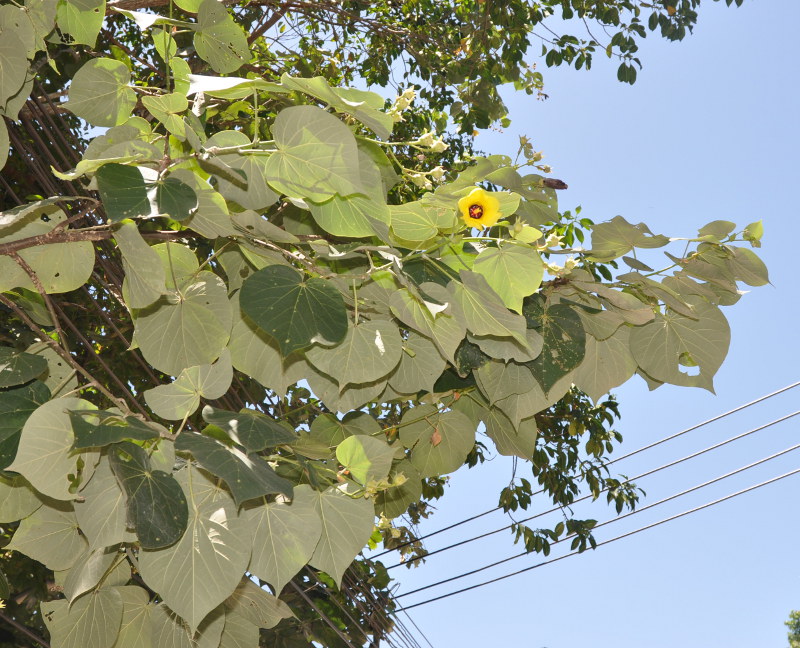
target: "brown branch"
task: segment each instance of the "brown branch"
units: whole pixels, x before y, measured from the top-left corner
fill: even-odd
[[[0,244],[0,255],[10,255],[25,249],[51,244],[87,241],[100,241],[107,240],[113,237],[114,232],[109,229],[93,229],[76,229],[64,230],[54,229],[47,233]],[[142,237],[168,241],[178,238],[191,238],[194,234],[188,231],[158,231],[154,232],[143,232]],[[104,228],[111,227],[104,225],[97,228]]]
[[[158,74],[159,72],[158,68],[150,62],[142,58],[124,44],[119,41],[107,28],[100,31],[105,37],[122,50],[131,58],[139,62],[144,66],[149,68]]]
[[[111,238],[114,233],[110,230],[55,230],[55,229],[45,234],[33,236],[2,244],[0,244],[0,255],[8,255],[28,248],[57,243],[66,243],[84,241],[97,241]]]
[[[91,343],[81,332],[70,319],[61,310],[61,314],[65,316],[66,323],[87,351],[92,354],[105,371],[106,373],[129,398],[135,407],[146,417],[147,413],[128,388],[95,350]]]
[[[113,12],[114,9],[132,10],[138,10],[166,6],[170,4],[170,0],[110,0],[107,4],[107,13]],[[249,5],[272,5],[276,4],[275,0],[250,0]],[[222,0],[222,4],[229,5],[236,4],[240,0]]]
[[[16,252],[8,254],[23,270],[28,275],[45,304],[52,320],[57,334],[59,343],[63,346],[65,352],[69,353],[69,349],[66,343],[66,339],[58,317],[56,313],[52,302],[39,278],[28,263]]]
[[[285,6],[273,11],[272,15],[252,32],[248,38],[248,43],[251,44],[279,21],[286,13],[288,8]]]
[[[50,644],[41,637],[28,628],[28,627],[21,624],[0,610],[0,619],[1,619],[13,627],[44,648],[50,648]]]
[[[76,371],[80,373],[86,378],[90,385],[94,387],[100,392],[112,403],[118,406],[121,405],[123,410],[128,409],[127,404],[125,401],[116,397],[102,385],[82,366],[78,363],[72,355],[68,353],[57,343],[38,325],[14,302],[0,292],[0,302],[11,310],[35,333],[40,336],[40,340],[46,344],[61,357]]]

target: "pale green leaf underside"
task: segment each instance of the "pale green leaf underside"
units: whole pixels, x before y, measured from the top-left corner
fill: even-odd
[[[41,493],[58,500],[75,500],[76,494],[70,491],[70,483],[68,476],[78,474],[77,465],[79,457],[93,469],[99,455],[93,451],[72,451],[74,440],[70,418],[65,410],[92,410],[97,408],[87,401],[75,398],[63,398],[51,400],[39,407],[28,419],[24,425],[16,458],[8,469],[21,474]]]
[[[367,541],[373,530],[374,509],[370,501],[362,498],[352,499],[334,488],[321,493],[313,492],[316,510],[322,524],[322,532],[318,543],[310,560],[311,565],[329,574],[338,585],[341,581],[344,572]]]
[[[199,505],[191,487],[185,492],[190,503],[189,525],[182,538],[172,546],[157,551],[142,551],[139,555],[139,565],[142,576],[147,584],[162,595],[167,605],[187,622],[192,631],[196,630],[205,617],[233,592],[247,566],[250,554],[248,525],[236,515],[233,503],[207,502]]]
[[[544,265],[539,255],[534,249],[517,245],[507,245],[500,248],[487,248],[480,253],[475,260],[473,267],[473,271],[485,277],[490,287],[498,294],[509,309],[521,314],[523,298],[532,294],[540,287],[544,271]]]
[[[67,503],[56,502],[52,505],[43,505],[28,517],[22,520],[11,541],[4,549],[18,551],[40,562],[50,569],[57,571],[69,569],[88,548],[85,539],[79,534],[77,520],[71,505]]]
[[[249,509],[243,512],[253,533],[252,542],[252,555],[249,569],[254,574],[271,585],[279,593],[286,584],[310,559],[322,533],[322,522],[317,512],[314,495],[309,486],[302,485],[294,488],[294,497],[291,503],[277,503],[267,504]]]
[[[354,435],[346,438],[336,447],[336,456],[338,460],[350,473],[353,478],[362,484],[366,484],[371,480],[381,480],[387,478],[395,453],[395,449],[388,445],[384,440],[364,435]]]
[[[462,465],[475,443],[475,426],[463,413],[456,411],[441,413],[432,405],[422,405],[408,410],[402,418],[399,430],[401,444],[411,450],[411,463],[419,472],[422,478],[446,474],[456,470]]]
[[[136,103],[136,94],[129,86],[131,82],[130,72],[122,62],[107,58],[91,59],[73,77],[69,92],[69,100],[66,105],[70,111],[95,126],[115,126],[123,123],[130,115]]]
[[[349,327],[343,341],[333,348],[318,346],[313,347],[306,352],[307,360],[319,369],[337,380],[341,388],[351,384],[372,382],[389,374],[399,364],[402,351],[402,342],[399,331],[393,323],[381,320],[376,320]]]
[[[134,316],[135,338],[144,356],[153,366],[167,374],[178,376],[182,370],[192,366],[209,364],[218,358],[228,341],[232,318],[225,285],[221,278],[212,273],[204,271],[179,283],[179,293],[161,298],[146,309],[137,311]]]

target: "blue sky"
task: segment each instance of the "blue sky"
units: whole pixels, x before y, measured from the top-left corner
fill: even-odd
[[[796,58],[791,46],[800,17],[800,3],[792,0],[748,1],[741,8],[726,8],[724,2],[703,2],[696,34],[677,44],[651,36],[642,46],[643,71],[633,87],[616,82],[615,66],[599,56],[591,72],[543,68],[549,101],[507,93],[513,125],[504,132],[488,131],[480,134],[477,145],[486,152],[515,154],[519,134],[528,135],[569,189],[560,194],[562,210],[582,205],[585,215],[599,222],[620,214],[633,222],[645,221],[655,233],[691,237],[702,224],[720,218],[742,225],[763,218],[767,230],[759,253],[769,266],[772,285],[755,289],[726,311],[733,337],[729,355],[715,381],[717,394],[668,386],[651,393],[639,378],[617,390],[623,416],[618,428],[625,436],[621,455],[800,379],[797,337],[799,308],[796,239],[800,96]],[[411,615],[436,648],[486,646],[629,648],[782,648],[787,644],[783,622],[792,608],[800,608],[800,559],[798,553],[800,474],[632,537],[492,585],[414,609]],[[799,417],[639,482],[646,491],[645,505],[800,442]],[[619,472],[635,475],[800,409],[800,387],[617,465]],[[421,529],[425,532],[493,507],[510,474],[509,463],[498,459],[476,470],[456,472],[436,515]],[[597,532],[601,541],[800,467],[800,450]],[[519,552],[508,534],[500,534],[436,556],[416,571],[392,570],[401,585],[398,594]],[[411,604],[539,562],[533,555],[466,579],[399,600]],[[430,550],[508,523],[497,513],[431,539]],[[606,521],[614,512],[600,501],[574,513]],[[531,514],[550,507],[544,502],[534,503]]]

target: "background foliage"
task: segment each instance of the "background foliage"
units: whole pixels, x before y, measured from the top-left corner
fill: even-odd
[[[226,7],[215,0],[145,3],[85,1],[3,5],[2,102],[14,151],[4,178],[7,201],[33,201],[0,215],[4,318],[0,403],[3,408],[1,506],[11,618],[23,634],[50,635],[51,645],[251,645],[375,643],[392,625],[372,619],[376,610],[392,609],[381,564],[353,560],[365,544],[383,541],[418,556],[412,525],[391,521],[406,513],[413,524],[442,492],[443,476],[491,451],[531,460],[533,476],[555,502],[568,507],[583,482],[597,495],[610,488],[618,510],[637,501],[635,486],[611,478],[603,465],[619,436],[610,430],[617,406],[602,396],[637,372],[654,387],[665,382],[711,389],[730,334],[720,308],[739,300],[738,283],[764,285],[767,271],[743,241],[758,246],[761,226],[711,222],[668,254],[667,266],[656,271],[640,255],[673,241],[620,218],[601,225],[558,211],[555,188],[537,152],[523,140],[518,159],[470,154],[470,131],[506,117],[495,88],[508,80],[537,93],[542,79],[522,61],[533,28],[547,15],[470,4],[448,5]],[[609,3],[585,16],[635,36],[614,36],[610,48],[629,71],[644,3]],[[404,79],[420,79],[421,106],[407,90],[391,103],[372,93],[338,86],[358,78],[384,84],[403,53],[411,54]],[[581,548],[592,544],[592,520],[569,520],[553,529],[518,529],[528,549],[546,552],[564,536]],[[503,219],[489,229],[470,228],[456,206],[478,184],[498,200]],[[695,1],[654,8],[651,26],[677,38],[696,20]],[[545,61],[589,66],[597,42],[554,41]],[[516,478],[500,495],[505,509],[525,508],[533,495],[530,481]],[[71,130],[82,123],[106,129],[83,149]],[[412,18],[446,11],[432,36]],[[61,148],[41,147],[44,131],[63,140]],[[446,134],[446,107],[460,132]],[[66,104],[54,101],[69,79]],[[580,246],[591,227],[592,250]]]

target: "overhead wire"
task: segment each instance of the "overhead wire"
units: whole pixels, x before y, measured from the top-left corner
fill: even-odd
[[[799,386],[800,380],[750,401],[685,429],[618,457],[606,463],[606,467],[672,440],[741,411]],[[498,506],[461,520],[393,547],[374,555],[373,559],[378,558],[414,543],[434,536],[490,514],[502,508]],[[542,493],[544,488],[532,494],[534,495]]]
[[[794,412],[715,444],[703,449],[640,474],[629,479],[630,483],[647,477],[714,450],[785,421],[800,414],[800,409]],[[427,559],[438,554],[501,532],[510,529],[517,524],[522,524],[560,510],[562,506],[556,506],[549,509],[504,526],[445,546],[426,553],[423,558]],[[595,495],[590,493],[570,503],[570,506],[595,497]],[[386,567],[387,571],[405,565],[413,564],[413,560],[405,562],[399,562],[390,566]],[[601,493],[609,489],[603,489]]]
[[[353,627],[358,629],[365,638],[371,634],[375,637],[374,628],[372,628],[373,632],[367,631],[358,620],[355,619],[346,605],[341,602],[337,596],[331,595],[328,591],[323,588],[322,590],[325,594],[327,599],[331,601],[334,605],[340,609],[349,620]],[[305,569],[314,580],[321,586],[322,582],[318,575],[307,565],[306,565]],[[348,597],[349,600],[355,604],[356,599]],[[382,630],[379,630],[381,637],[383,634]]]
[[[435,648],[431,642],[426,635],[416,623],[410,615],[405,609],[401,608],[400,610],[408,619],[414,627],[423,638],[430,648]],[[394,616],[397,616],[397,611],[393,611],[391,614]]]
[[[626,533],[604,541],[597,543],[597,548],[653,528],[707,508],[794,475],[800,473],[800,468],[791,471],[707,503]],[[580,554],[581,552],[576,550],[558,557],[532,565],[508,574],[504,575],[430,599],[412,604],[399,609],[398,611],[405,611],[459,594],[492,584],[552,563]]]
[[[593,530],[606,526],[634,515],[639,514],[660,505],[713,484],[767,462],[800,448],[800,443],[790,447],[702,483],[679,492],[635,510],[616,517],[596,525]],[[464,573],[394,596],[398,599],[469,576],[519,558],[530,555],[529,551],[525,551]],[[567,536],[551,543],[551,545],[559,544],[572,536]]]
[[[410,630],[398,619],[394,621],[389,619],[384,602],[377,601],[370,587],[357,574],[347,571],[343,574],[341,592],[360,612],[369,628],[365,628],[362,622],[355,618],[349,608],[336,596],[324,589],[320,590],[325,594],[326,599],[339,609],[354,627],[365,637],[373,636],[370,645],[377,646],[382,639],[392,648],[422,648]],[[323,621],[337,632],[341,638],[344,632],[329,615],[317,605],[313,604],[313,600],[297,583],[291,583],[295,588]],[[307,565],[306,570],[318,585],[323,585],[322,579]],[[363,602],[358,596],[364,596]],[[349,636],[351,646],[353,638]]]
[[[293,581],[289,582],[295,590],[320,617],[345,643],[350,648],[359,648],[353,644],[347,636],[330,618],[325,612],[320,609],[306,593],[301,586]]]
[[[362,602],[356,596],[351,599],[362,612],[369,621],[375,617],[381,637],[386,639],[390,645],[395,645],[392,632],[396,631],[403,640],[406,646],[412,648],[422,648],[414,636],[399,619],[395,621],[391,620],[387,612],[385,603],[377,600],[370,586],[357,574],[351,571],[346,571],[343,576],[343,583],[363,596],[366,601]],[[371,627],[375,627],[370,621]]]
[[[376,599],[373,590],[356,574],[352,575],[358,582],[364,595],[371,603],[378,616],[382,617],[387,626],[389,632],[395,629],[417,648],[422,648],[416,639],[413,634],[399,618],[391,619],[391,611],[387,611],[387,606],[382,602]],[[417,629],[423,636],[430,645],[430,643],[419,628],[414,624]]]

